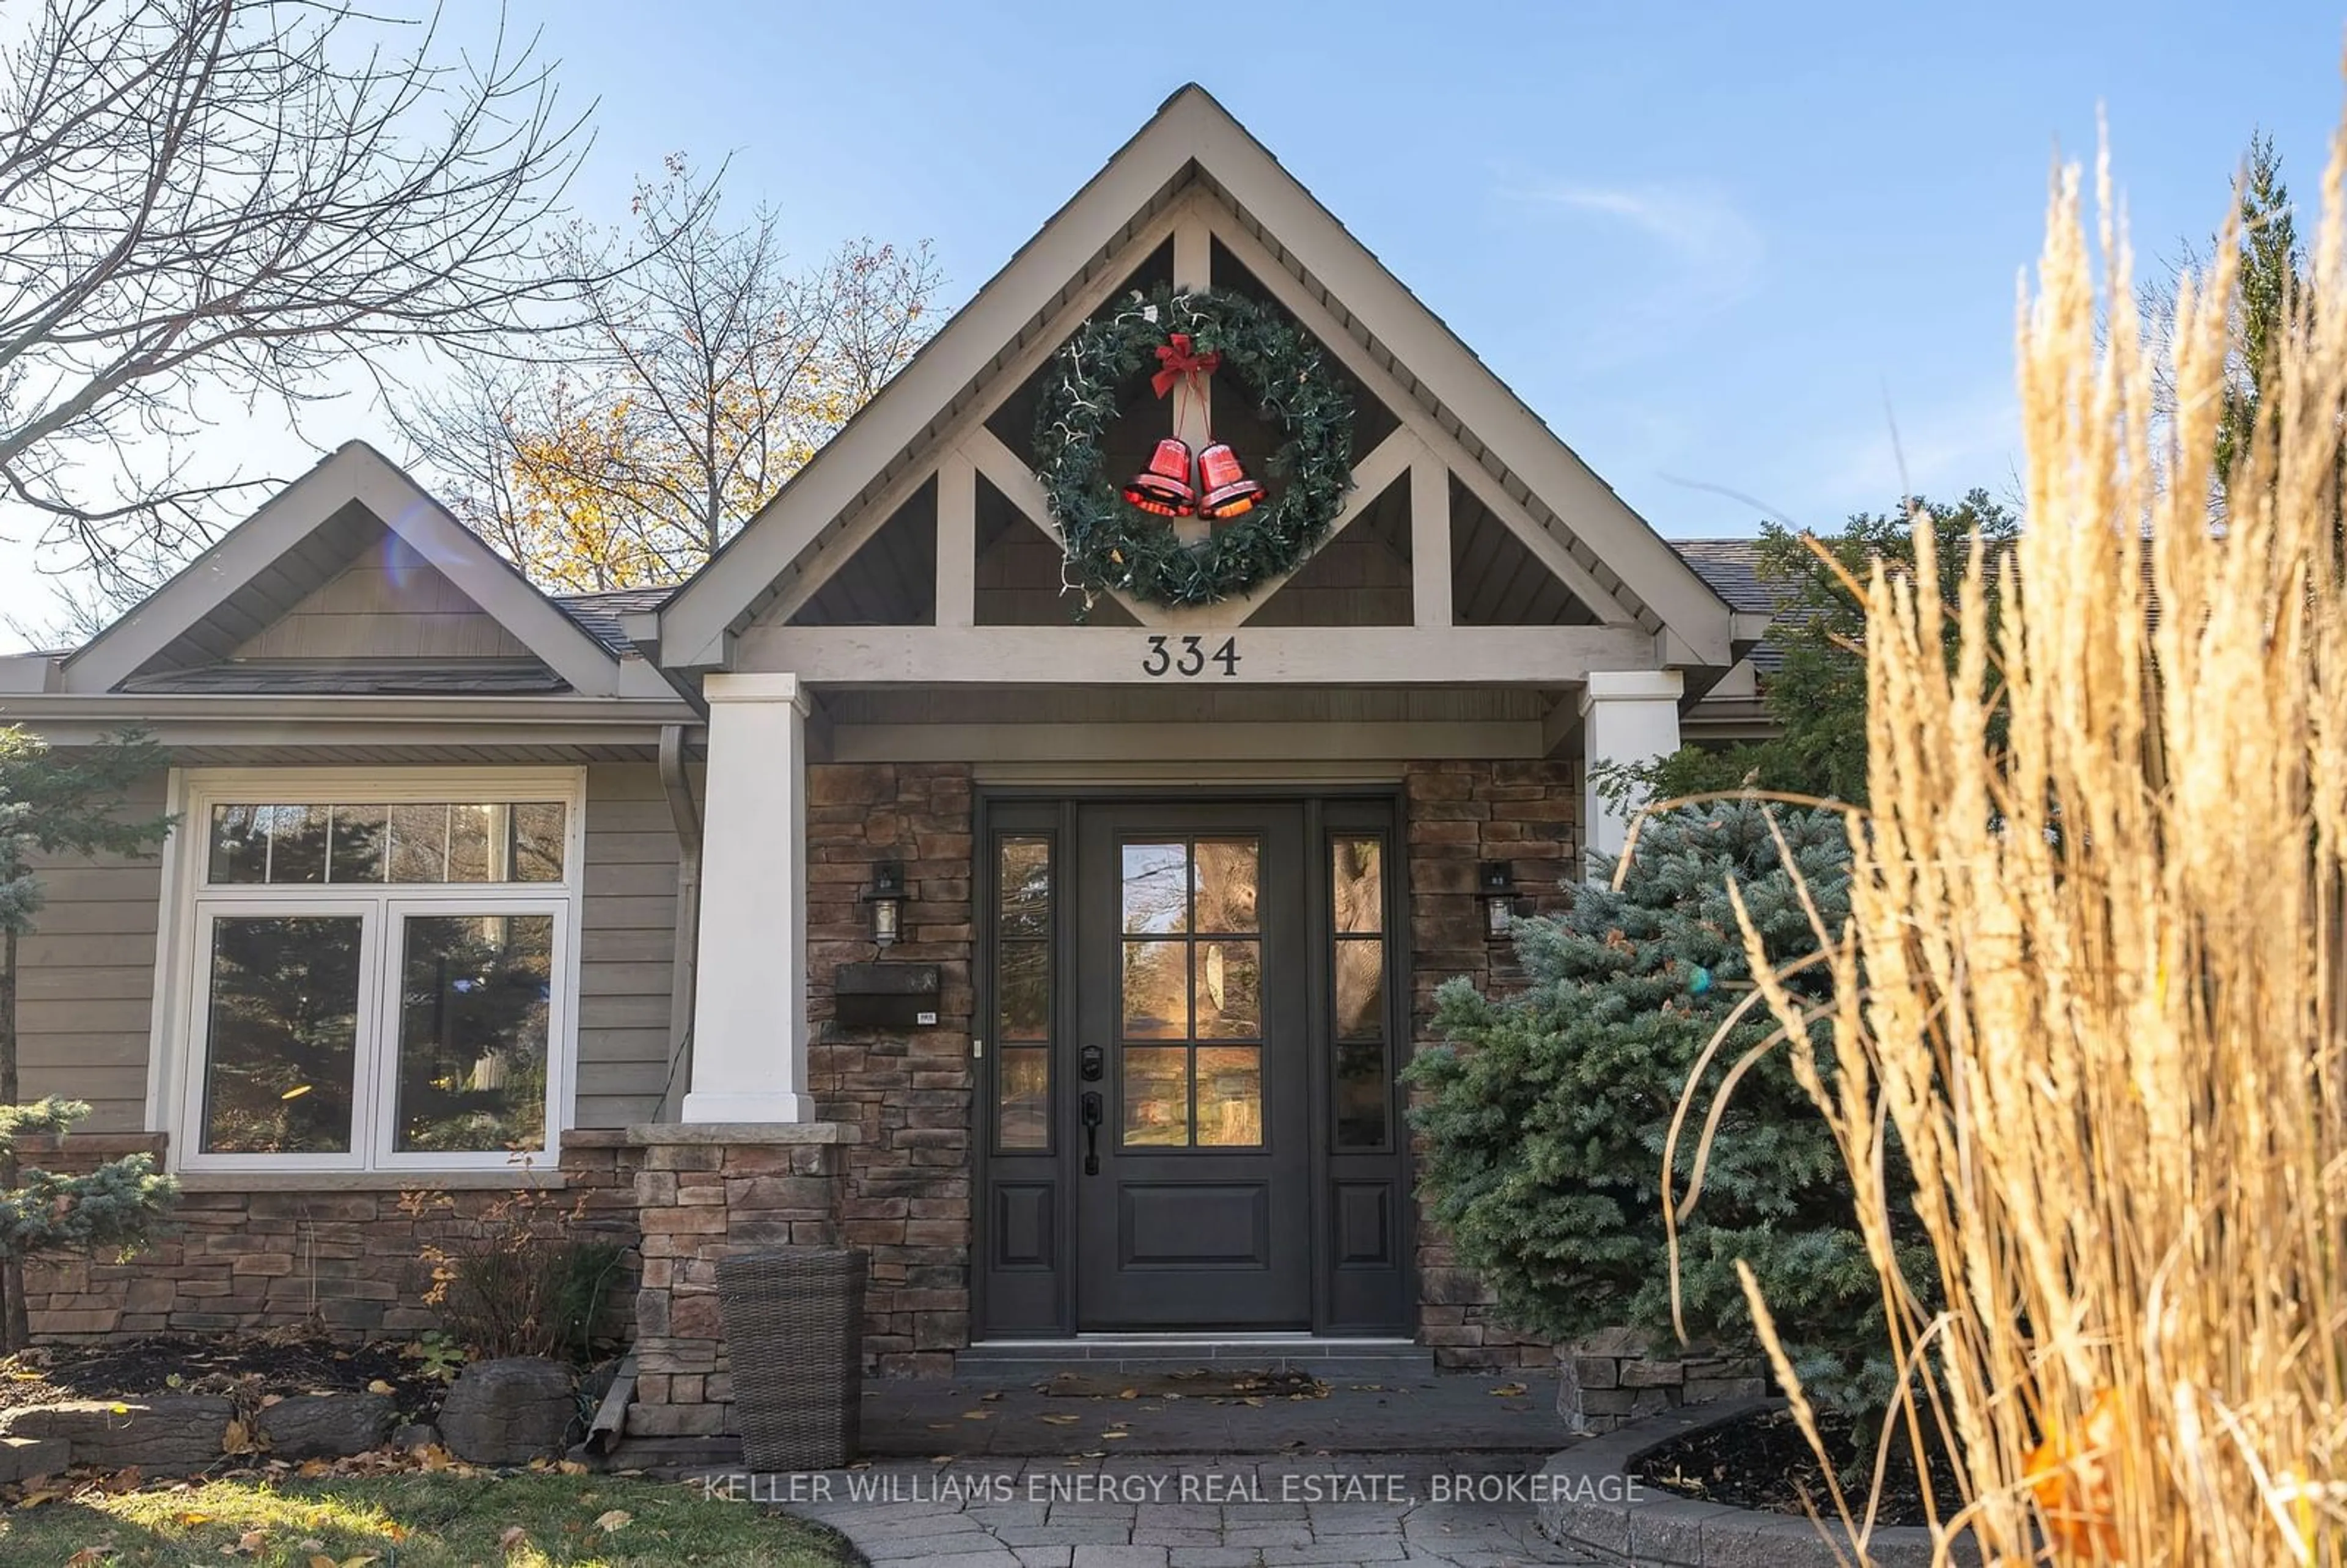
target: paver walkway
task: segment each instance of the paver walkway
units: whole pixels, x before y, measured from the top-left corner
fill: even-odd
[[[1538,1535],[1530,1501],[1507,1491],[1538,1463],[1517,1456],[1495,1462],[1475,1455],[1383,1455],[1369,1459],[1261,1460],[1226,1456],[1140,1456],[1108,1459],[897,1462],[795,1478],[760,1478],[770,1489],[759,1497],[840,1531],[877,1568],[1283,1568],[1287,1565],[1414,1563],[1474,1568],[1586,1563]],[[796,1487],[799,1498],[777,1495],[776,1487]]]
[[[862,1424],[867,1467],[797,1476],[715,1476],[706,1482],[838,1528],[877,1568],[1285,1568],[1289,1565],[1423,1563],[1471,1568],[1586,1563],[1537,1534],[1528,1479],[1567,1440],[1553,1410],[1553,1377],[1444,1373],[1370,1380],[1330,1378],[1326,1399],[1049,1397],[1031,1388],[943,1381],[867,1382]]]

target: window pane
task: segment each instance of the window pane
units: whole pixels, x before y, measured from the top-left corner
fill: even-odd
[[[1001,1050],[999,1061],[999,1146],[1006,1150],[1038,1150],[1049,1147],[1049,1050],[1027,1047]]]
[[[440,883],[446,876],[448,808],[445,804],[395,804],[389,808],[390,847],[389,856],[389,879],[395,883]]]
[[[345,1153],[352,1149],[352,1117],[363,921],[354,917],[222,917],[212,924],[200,1147],[206,1153]]]
[[[1219,1146],[1260,1146],[1264,1141],[1259,1047],[1203,1047],[1196,1052],[1198,1144]]]
[[[1196,1039],[1257,1039],[1261,1037],[1261,979],[1259,945],[1254,941],[1199,941],[1194,945]]]
[[[1050,935],[1050,841],[1041,837],[1005,838],[999,844],[999,930],[1005,937],[1046,937]]]
[[[1379,1040],[1385,1036],[1383,942],[1376,938],[1340,939],[1335,945],[1336,1037],[1348,1040]]]
[[[339,804],[333,807],[329,858],[329,881],[335,883],[381,883],[384,878],[384,857],[388,815],[385,806]]]
[[[1122,955],[1123,1034],[1127,1039],[1181,1040],[1188,1036],[1187,943],[1178,940],[1125,941]]]
[[[504,882],[512,879],[507,858],[506,806],[495,804],[473,803],[452,804],[449,808],[449,867],[446,878],[453,883]]]
[[[268,879],[273,885],[321,884],[325,880],[329,808],[320,805],[281,805],[266,810],[272,822],[271,856]]]
[[[533,1150],[544,1147],[553,917],[548,915],[415,916],[405,920],[395,1145],[400,1152]]]
[[[563,803],[518,803],[509,809],[512,834],[511,880],[528,883],[559,882],[563,880],[567,808]]]
[[[1387,1122],[1389,1092],[1386,1076],[1384,1051],[1382,1046],[1346,1045],[1337,1048],[1336,1061],[1336,1147],[1349,1150],[1383,1148],[1387,1143]]]
[[[1157,934],[1187,931],[1189,881],[1186,846],[1181,843],[1127,844],[1122,846],[1122,929],[1128,934]]]
[[[1128,1144],[1187,1145],[1189,1139],[1187,1049],[1180,1047],[1127,1049],[1123,1053],[1123,1143]]]
[[[1257,931],[1258,849],[1256,840],[1200,841],[1195,847],[1196,907],[1193,929],[1203,932],[1245,933]]]
[[[268,808],[246,804],[222,804],[212,807],[208,877],[211,883],[258,884],[266,880]]]
[[[1339,839],[1332,844],[1332,881],[1335,928],[1338,932],[1375,933],[1381,930],[1383,907],[1382,844],[1378,838]]]
[[[1050,1002],[1048,944],[1023,941],[1000,944],[997,984],[999,995],[1000,1035],[1006,1040],[1045,1040],[1049,1038]]]

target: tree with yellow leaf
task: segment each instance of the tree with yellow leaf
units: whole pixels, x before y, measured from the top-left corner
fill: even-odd
[[[926,243],[905,250],[865,239],[849,241],[813,266],[794,268],[782,248],[778,215],[762,209],[738,227],[722,220],[720,177],[697,179],[681,158],[669,159],[662,180],[638,186],[630,231],[617,238],[583,230],[569,238],[577,260],[602,259],[579,328],[550,338],[530,360],[458,363],[448,383],[395,410],[417,461],[460,517],[544,587],[576,591],[679,581],[696,569],[911,357],[929,333],[940,276]]]

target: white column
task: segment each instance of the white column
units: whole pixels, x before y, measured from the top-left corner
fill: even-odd
[[[814,1103],[804,1092],[807,1083],[805,826],[807,694],[793,674],[712,674],[702,686],[710,712],[697,1002],[690,1082],[681,1111],[685,1122],[795,1122],[814,1120]]]
[[[1595,876],[1600,856],[1609,860],[1621,853],[1638,802],[1617,804],[1600,795],[1595,775],[1602,763],[1645,763],[1679,750],[1679,707],[1684,680],[1677,671],[1590,671],[1580,702],[1584,764],[1583,842],[1584,875]]]

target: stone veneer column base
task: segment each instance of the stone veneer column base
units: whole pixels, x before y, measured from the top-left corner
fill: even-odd
[[[625,1135],[628,1144],[643,1152],[633,1191],[641,1236],[642,1275],[635,1303],[637,1383],[626,1429],[630,1437],[699,1437],[735,1433],[731,1370],[715,1290],[716,1260],[728,1254],[788,1246],[838,1245],[846,1148],[861,1136],[852,1123],[659,1123],[630,1126]]]

